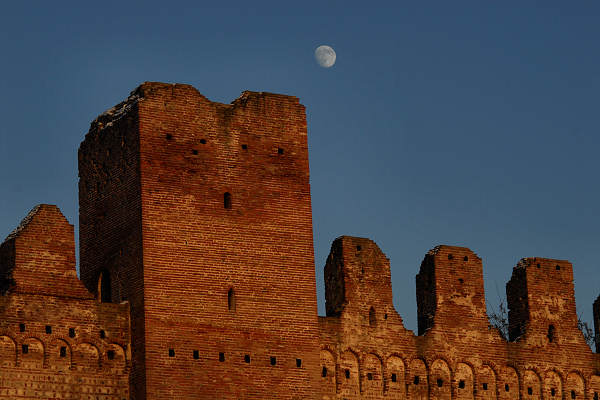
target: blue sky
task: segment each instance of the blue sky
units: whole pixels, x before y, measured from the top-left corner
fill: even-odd
[[[387,2],[210,2],[104,2],[4,3],[0,16],[0,236],[5,237],[36,203],[56,203],[77,228],[77,149],[93,118],[122,100],[142,81],[191,83],[211,100],[228,103],[245,90],[266,91],[296,95],[307,108],[319,313],[324,314],[322,269],[333,238],[345,234],[373,238],[391,260],[395,305],[409,329],[416,329],[415,275],[426,251],[440,243],[470,247],[483,258],[488,303],[496,306],[514,266],[521,257],[534,256],[567,259],[574,263],[578,312],[591,322],[593,301],[600,293],[597,253],[600,241],[599,134],[600,51],[600,2],[483,2],[475,1]],[[337,51],[337,63],[330,69],[319,68],[312,57],[315,47],[326,43]]]

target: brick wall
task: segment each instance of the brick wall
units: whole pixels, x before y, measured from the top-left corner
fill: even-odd
[[[323,399],[569,399],[596,399],[600,392],[600,359],[585,342],[577,326],[571,264],[566,261],[527,257],[519,262],[507,287],[511,328],[518,332],[510,342],[503,339],[495,328],[490,327],[486,314],[481,259],[469,249],[451,246],[438,246],[426,254],[417,277],[418,316],[420,337],[406,330],[390,302],[391,284],[387,259],[371,240],[341,236],[334,242],[325,266],[326,292],[328,316],[319,318],[321,341],[321,391]],[[376,309],[385,309],[383,319],[378,312],[374,324],[369,304],[377,304]]]
[[[111,276],[122,275],[125,283],[143,281],[125,290],[131,300],[133,329],[134,367],[146,381],[133,379],[132,393],[138,398],[282,398],[309,398],[318,392],[318,339],[305,111],[296,98],[275,94],[246,92],[230,105],[210,102],[190,86],[146,83],[135,91],[129,101],[97,119],[80,148],[80,197],[82,230],[82,279],[93,289],[101,269],[111,269]],[[134,249],[123,246],[123,234],[136,239],[127,241]],[[99,214],[102,218],[91,231],[91,221]],[[136,350],[138,337],[144,344],[144,349]],[[132,259],[130,253],[142,255]],[[230,298],[236,303],[230,308]]]
[[[124,101],[95,119],[79,149],[79,174],[81,281],[76,277],[73,228],[55,206],[38,205],[0,246],[0,399],[450,399],[597,399],[600,392],[600,357],[589,348],[577,326],[572,265],[567,261],[525,257],[515,266],[506,290],[509,309],[509,341],[488,323],[481,258],[465,247],[437,246],[426,254],[416,276],[419,336],[408,330],[393,307],[390,262],[380,248],[369,239],[344,236],[335,240],[325,264],[326,317],[317,317],[305,110],[296,97],[246,91],[229,105],[211,102],[189,85],[144,83]],[[593,306],[596,332],[600,330],[600,297]]]
[[[120,400],[129,398],[129,312],[127,304],[99,304],[76,277],[73,228],[55,206],[41,205],[34,209],[0,247],[3,285],[7,289],[0,298],[0,399],[84,398],[111,399]]]

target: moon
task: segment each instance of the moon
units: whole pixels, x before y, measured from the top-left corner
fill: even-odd
[[[324,68],[328,68],[332,67],[335,63],[336,59],[336,54],[332,47],[326,45],[322,45],[317,47],[314,53],[315,59],[320,66]]]

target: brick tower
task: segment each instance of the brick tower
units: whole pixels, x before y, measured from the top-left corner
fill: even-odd
[[[131,302],[132,348],[131,396],[135,399],[315,399],[318,392],[319,349],[305,109],[295,97],[247,91],[229,105],[209,101],[190,85],[145,83],[132,92],[129,98],[95,119],[79,150],[79,172],[81,280],[105,302]]]

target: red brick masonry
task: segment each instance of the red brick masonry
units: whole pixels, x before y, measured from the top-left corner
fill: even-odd
[[[335,239],[325,266],[326,318],[317,315],[307,137],[305,110],[296,97],[247,91],[229,105],[209,101],[190,85],[143,83],[126,100],[94,119],[79,149],[80,280],[76,276],[73,228],[54,205],[37,205],[0,247],[0,399],[563,399],[598,399],[600,388],[600,357],[589,348],[577,326],[572,267],[567,261],[528,257],[519,261],[507,286],[509,313],[509,341],[490,327],[486,311],[481,258],[467,248],[440,245],[426,254],[416,278],[419,336],[406,329],[393,306],[389,260],[372,240],[345,236]],[[600,326],[600,297],[593,308],[597,333]]]

